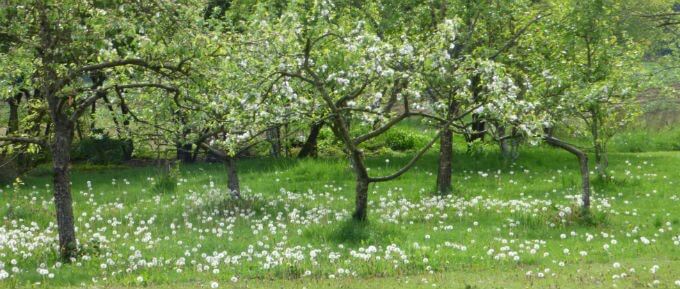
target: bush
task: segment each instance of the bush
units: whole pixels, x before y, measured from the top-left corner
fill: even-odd
[[[337,139],[332,131],[329,127],[325,126],[325,127],[321,129],[317,138],[318,154],[323,155],[332,156],[343,155],[343,149],[344,147],[342,143]]]
[[[73,160],[79,161],[83,161],[94,164],[115,164],[120,163],[126,160],[126,156],[130,150],[131,142],[128,140],[124,140],[111,138],[105,134],[100,137],[91,137],[82,139],[75,147],[72,156]]]
[[[411,131],[399,128],[394,128],[387,131],[382,138],[383,138],[385,146],[389,148],[394,151],[407,151],[421,146],[428,142],[427,137],[421,134]]]

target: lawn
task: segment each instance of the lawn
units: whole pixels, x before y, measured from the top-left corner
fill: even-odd
[[[174,191],[158,190],[159,169],[152,166],[102,168],[75,164],[73,175],[74,204],[78,237],[83,247],[82,256],[72,264],[58,263],[49,170],[41,167],[24,178],[22,185],[4,187],[0,195],[3,204],[0,209],[0,273],[8,274],[0,282],[1,288],[212,288],[482,288],[636,288],[641,287],[678,288],[680,281],[680,194],[676,188],[680,178],[680,152],[611,153],[612,182],[594,181],[593,223],[582,223],[573,215],[579,191],[577,165],[571,155],[545,147],[524,148],[516,164],[503,161],[493,149],[471,154],[457,148],[454,169],[454,195],[442,198],[433,195],[436,167],[436,153],[427,154],[412,171],[394,181],[371,186],[369,224],[356,224],[348,221],[353,207],[353,177],[345,159],[334,158],[301,161],[289,159],[245,159],[238,162],[245,199],[234,202],[226,192],[226,174],[222,164],[183,165]],[[409,158],[395,153],[387,157],[369,158],[370,173],[380,174],[395,170]]]

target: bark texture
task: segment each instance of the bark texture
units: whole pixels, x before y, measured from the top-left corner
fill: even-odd
[[[236,160],[232,157],[227,156],[225,161],[226,161],[227,170],[228,176],[228,187],[229,191],[232,195],[232,197],[237,198],[241,198],[241,193],[239,179],[237,171]]]
[[[70,149],[73,136],[73,127],[72,123],[61,121],[55,122],[54,138],[51,146],[53,162],[53,172],[54,198],[56,210],[56,215],[58,228],[60,255],[63,261],[68,261],[76,257],[77,249],[77,244],[75,232],[70,179],[70,170],[69,166],[70,158]]]
[[[451,181],[452,169],[452,165],[453,143],[452,141],[453,133],[451,129],[442,129],[440,137],[439,165],[438,169],[437,180],[437,192],[442,195],[446,195],[451,193],[452,189]]]

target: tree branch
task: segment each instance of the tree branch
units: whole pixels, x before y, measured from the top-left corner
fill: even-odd
[[[163,84],[157,83],[133,83],[135,84],[116,85],[105,87],[95,90],[94,95],[86,99],[79,104],[75,109],[70,119],[75,122],[85,110],[89,107],[99,99],[105,96],[105,94],[100,93],[111,89],[115,89],[119,93],[119,97],[121,97],[119,89],[120,90],[136,88],[157,88],[166,90],[175,93],[176,95],[179,94],[179,90],[175,87]]]
[[[45,140],[36,138],[20,137],[4,136],[6,137],[0,137],[0,141],[4,142],[15,143],[36,144],[45,147],[47,146],[47,142]]]
[[[396,172],[390,175],[381,177],[369,177],[369,182],[382,182],[391,180],[396,178],[400,176],[412,168],[415,164],[434,144],[439,138],[441,134],[442,130],[439,130],[438,132],[428,144],[424,147],[404,166]]]

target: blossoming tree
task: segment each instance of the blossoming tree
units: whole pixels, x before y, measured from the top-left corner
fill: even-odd
[[[330,2],[318,3],[307,2],[292,6],[277,22],[260,27],[261,33],[268,35],[271,56],[278,62],[273,73],[282,76],[281,81],[290,83],[292,89],[289,94],[294,94],[311,107],[316,107],[310,121],[327,118],[335,135],[345,145],[345,152],[350,159],[356,182],[354,220],[367,220],[368,192],[370,184],[394,179],[407,172],[426,151],[436,142],[436,137],[417,152],[407,164],[392,174],[385,176],[370,176],[364,160],[361,144],[382,134],[404,119],[422,115],[421,80],[411,71],[423,61],[407,36],[394,37],[380,36],[373,27],[360,18],[350,17],[353,6],[336,7]],[[349,127],[354,123],[371,128],[367,133],[358,133]],[[312,93],[298,93],[301,91],[311,91]]]
[[[49,149],[52,159],[53,168],[54,198],[59,235],[59,245],[61,258],[68,261],[77,256],[77,240],[75,234],[69,168],[71,144],[73,140],[75,123],[92,104],[100,100],[104,94],[99,92],[116,89],[157,89],[171,92],[176,90],[163,81],[185,74],[190,59],[193,36],[189,28],[199,11],[190,1],[169,3],[126,2],[115,5],[97,1],[62,1],[37,0],[33,1],[11,1],[2,5],[0,14],[1,22],[8,25],[2,29],[13,41],[1,52],[3,61],[11,61],[14,75],[26,78],[21,88],[36,90],[34,97],[47,112],[52,129],[48,136],[39,138],[15,136],[1,137],[0,141],[15,143],[33,143]],[[94,87],[87,82],[88,76],[96,73],[106,75],[106,80],[102,85]],[[9,81],[4,78],[2,83],[5,88]]]

